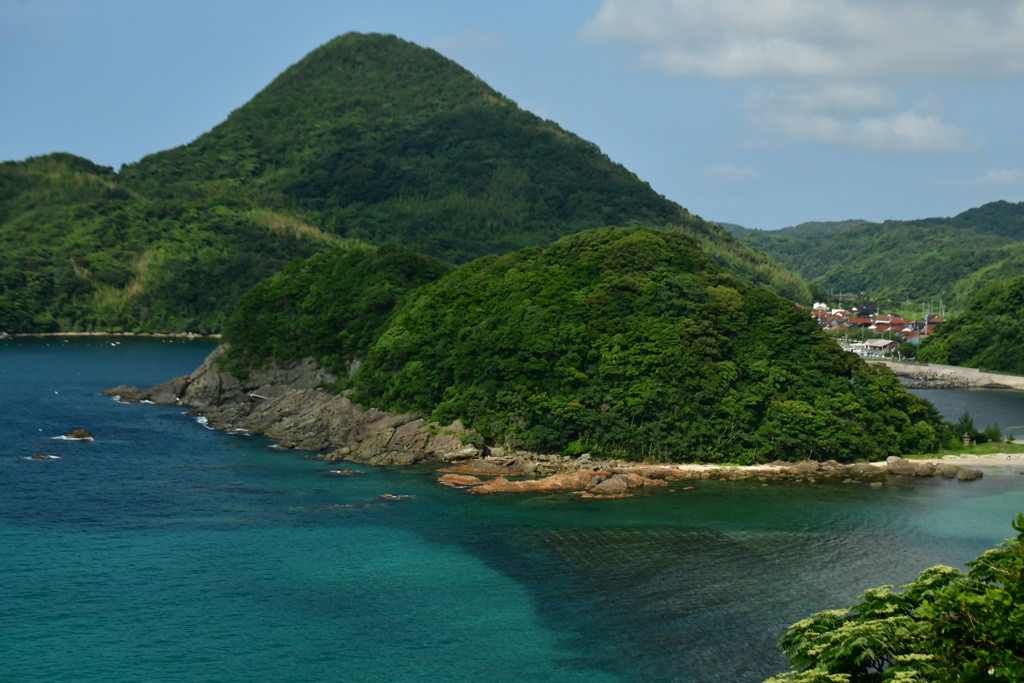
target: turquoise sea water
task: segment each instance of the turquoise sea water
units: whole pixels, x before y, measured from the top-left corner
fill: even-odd
[[[326,463],[270,448],[266,439],[208,430],[177,407],[119,404],[97,392],[121,383],[149,385],[192,370],[213,347],[207,342],[90,339],[72,340],[0,340],[0,679],[15,681],[522,681],[760,681],[786,665],[773,646],[789,624],[816,610],[846,605],[868,586],[905,583],[934,563],[960,565],[1011,534],[1010,519],[1024,508],[1024,477],[1003,469],[970,484],[932,480],[874,490],[858,487],[809,487],[709,482],[692,491],[625,500],[588,501],[562,496],[479,498],[437,486],[429,470],[352,467],[361,476],[325,477]],[[93,443],[53,439],[77,426],[95,434]],[[383,493],[408,495],[406,500],[380,500]]]

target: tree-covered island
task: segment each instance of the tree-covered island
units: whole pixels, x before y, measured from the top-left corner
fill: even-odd
[[[485,441],[536,452],[589,453],[637,460],[751,463],[805,459],[870,460],[935,449],[951,437],[932,406],[903,390],[891,372],[869,366],[825,337],[805,311],[767,290],[745,284],[713,263],[683,231],[640,228],[601,228],[566,237],[546,249],[529,248],[504,256],[487,256],[454,269],[397,248],[343,249],[296,263],[247,293],[225,331],[225,367],[240,376],[269,362],[288,363],[309,357],[341,377],[334,390],[356,389],[353,398],[364,405],[395,412],[416,412],[444,424],[459,419]]]

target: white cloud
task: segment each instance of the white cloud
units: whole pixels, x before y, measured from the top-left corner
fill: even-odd
[[[890,109],[894,104],[894,98],[891,93],[877,87],[847,84],[848,85],[829,85],[818,89],[791,91],[785,95],[789,106],[803,111],[814,112],[842,112],[848,114],[880,112]]]
[[[984,177],[984,181],[989,184],[998,185],[1024,185],[1024,169],[999,169],[988,171]]]
[[[913,82],[962,84],[970,80],[1024,77],[1024,0],[987,0],[983,3],[966,3],[959,0],[605,0],[581,34],[590,41],[627,43],[639,46],[641,63],[672,76],[746,82],[751,89],[746,102],[748,115],[760,127],[785,138],[841,145],[882,153],[946,153],[976,149],[981,143],[979,137],[943,119],[941,101],[916,93],[916,104],[901,102],[900,89]]]
[[[858,118],[844,118],[836,115],[810,114],[795,112],[773,111],[764,115],[760,122],[793,139],[833,144],[887,154],[914,153],[945,153],[966,151],[980,146],[980,140],[966,131],[943,122],[934,116],[920,114],[913,111],[905,111],[890,115]]]
[[[785,113],[788,117],[809,118],[825,115],[852,116],[862,116],[892,112],[897,105],[897,101],[893,94],[881,88],[870,86],[843,84],[819,86],[815,84],[808,87],[795,86],[783,87],[774,86],[766,89],[754,89],[749,92],[745,105],[750,112],[764,111]]]
[[[852,127],[852,135],[854,146],[885,152],[957,152],[972,149],[980,145],[980,141],[973,138],[968,132],[943,122],[934,116],[922,115],[912,111],[904,111],[893,116],[881,117],[872,117],[859,120]]]
[[[952,183],[959,186],[995,192],[1002,192],[1010,190],[1024,191],[1024,169],[1014,168],[988,170],[983,177]]]
[[[848,85],[832,85],[819,88],[777,88],[753,91],[746,99],[746,108],[752,120],[760,126],[790,139],[842,145],[882,153],[915,153],[958,152],[977,148],[982,142],[967,131],[942,121],[938,105],[927,99],[920,108],[901,109],[893,93],[875,87]]]
[[[977,78],[1024,76],[1024,3],[1019,0],[987,0],[978,4],[953,0],[605,0],[581,34],[591,41],[633,43],[644,48],[644,62],[672,74],[724,79],[824,77],[845,79],[890,78],[895,76]]]

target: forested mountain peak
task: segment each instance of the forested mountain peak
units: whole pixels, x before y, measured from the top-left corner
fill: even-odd
[[[202,181],[225,178],[268,183],[300,192],[280,176],[301,162],[321,163],[317,157],[332,156],[362,138],[384,136],[390,129],[407,127],[422,119],[467,106],[515,106],[460,66],[435,52],[390,35],[349,33],[327,42],[287,69],[248,102],[231,113],[226,120],[191,143],[147,157],[123,169],[124,178],[132,182],[161,181]]]
[[[810,304],[809,287],[768,258],[662,196],[591,143],[523,109],[441,54],[390,35],[346,34],[314,50],[208,132],[192,142],[127,165],[118,174],[71,155],[56,155],[3,165],[0,175],[0,240],[7,245],[0,275],[0,330],[12,332],[118,328],[154,331],[218,331],[243,290],[293,259],[354,241],[398,245],[452,264],[554,242],[562,236],[609,224],[671,227],[694,237],[712,260],[747,282],[765,286],[793,300]]]
[[[324,230],[377,243],[393,241],[452,262],[554,240],[561,235],[603,225],[636,221],[651,225],[697,221],[620,165],[609,160],[595,145],[521,109],[459,65],[437,53],[393,36],[348,34],[328,42],[291,67],[219,125],[190,144],[150,156],[122,170],[124,181],[135,187],[176,191],[217,179],[231,179],[286,198],[297,209],[316,213]]]

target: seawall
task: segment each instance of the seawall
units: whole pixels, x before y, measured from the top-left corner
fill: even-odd
[[[978,369],[946,365],[887,361],[871,361],[886,366],[897,375],[929,383],[958,388],[1006,388],[1024,391],[1024,377],[1019,376],[985,372]]]

